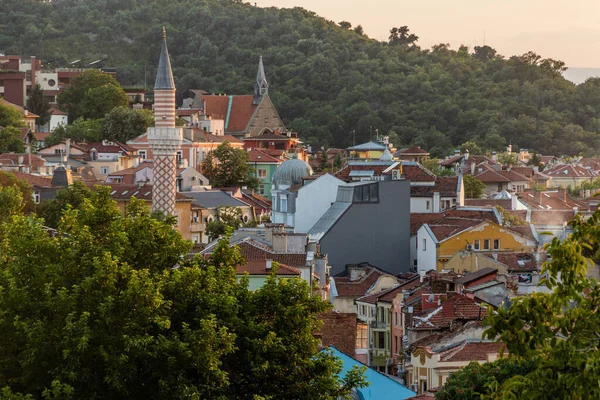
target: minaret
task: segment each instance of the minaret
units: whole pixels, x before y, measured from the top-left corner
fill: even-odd
[[[176,155],[181,146],[183,136],[182,128],[176,126],[175,101],[175,88],[167,46],[165,28],[163,27],[162,37],[163,41],[154,88],[154,103],[155,127],[149,127],[147,133],[148,142],[151,147],[154,162],[153,171],[152,210],[162,212],[168,215],[173,215],[175,210],[176,194]]]
[[[268,95],[268,88],[269,86],[266,79],[262,58],[262,56],[260,56],[257,75],[256,80],[254,87],[254,104],[258,104],[264,95]]]

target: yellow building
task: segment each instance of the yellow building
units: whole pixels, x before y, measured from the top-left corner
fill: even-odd
[[[442,386],[450,375],[472,362],[476,362],[481,364],[496,361],[503,346],[503,343],[481,341],[479,340],[467,339],[451,345],[435,350],[430,347],[417,347],[411,354],[410,362],[407,366],[409,387],[421,394],[432,388]],[[506,357],[507,353],[505,350],[504,354]]]
[[[371,141],[369,142],[347,148],[348,156],[350,158],[357,159],[380,159],[384,153],[387,147],[386,145],[375,141]]]
[[[435,269],[439,271],[445,268],[445,264],[457,253],[463,251],[484,252],[490,254],[497,253],[531,253],[537,250],[537,242],[529,227],[521,227],[510,229],[488,220],[482,221],[463,219],[458,219],[442,224],[424,224],[417,233],[417,264],[420,271]]]

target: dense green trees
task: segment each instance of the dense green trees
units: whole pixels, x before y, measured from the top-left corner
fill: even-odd
[[[258,185],[258,179],[252,176],[252,171],[248,162],[248,155],[246,151],[234,148],[227,142],[223,142],[213,151],[209,152],[207,157],[201,162],[202,172],[209,180],[213,187],[235,187],[246,186],[250,188],[256,188]]]
[[[57,102],[60,109],[68,113],[69,121],[75,121],[80,118],[93,119],[98,119],[102,118],[115,107],[124,106],[128,104],[127,96],[116,80],[110,75],[102,73],[98,70],[88,70],[82,74],[73,78],[67,88],[57,96]]]
[[[273,274],[262,289],[252,292],[247,289],[247,280],[238,281],[235,265],[242,261],[239,251],[223,240],[210,260],[184,258],[192,243],[186,241],[167,223],[155,219],[146,209],[144,202],[133,199],[124,217],[110,198],[110,188],[99,188],[95,191],[65,196],[82,200],[74,207],[66,206],[58,226],[58,234],[52,237],[45,232],[42,219],[19,215],[19,209],[7,212],[10,222],[0,225],[0,383],[2,398],[23,399],[22,393],[32,399],[98,399],[102,398],[155,399],[280,399],[334,399],[347,395],[352,387],[365,385],[358,369],[340,380],[341,363],[328,352],[319,352],[313,333],[319,325],[316,315],[328,309],[327,303],[311,295],[311,289],[300,279],[278,281]]]
[[[486,187],[484,183],[479,180],[471,175],[464,175],[463,178],[464,190],[465,194],[465,198],[472,199],[476,199],[481,198],[483,193],[483,189]]]
[[[52,111],[50,107],[50,103],[48,99],[45,95],[43,89],[39,83],[32,87],[27,100],[27,109],[39,117],[36,121],[38,128],[44,125],[49,122],[52,114]]]
[[[153,114],[150,110],[136,109],[132,109],[125,107],[116,107],[106,114],[102,121],[101,132],[103,138],[124,143],[129,140],[145,133],[149,126],[154,126],[154,118]]]
[[[411,32],[408,26],[390,27],[390,42],[381,42],[367,38],[360,27],[351,29],[349,24],[328,21],[300,8],[284,9],[254,7],[235,0],[173,0],[166,5],[158,1],[70,0],[53,1],[31,0],[5,0],[0,18],[0,46],[9,53],[39,56],[44,60],[92,58],[107,55],[111,66],[118,67],[118,79],[125,85],[143,85],[146,77],[154,77],[159,52],[161,25],[166,24],[176,83],[180,91],[191,88],[230,94],[251,93],[258,56],[263,55],[272,99],[289,128],[297,130],[306,142],[320,146],[346,147],[354,143],[367,142],[377,127],[382,135],[393,131],[398,137],[397,145],[424,144],[434,157],[445,157],[455,148],[468,141],[497,152],[507,144],[536,150],[541,154],[591,155],[600,152],[600,79],[594,79],[576,86],[560,77],[564,64],[532,52],[505,58],[489,46],[449,48],[443,41],[429,50],[417,47],[418,32]]]

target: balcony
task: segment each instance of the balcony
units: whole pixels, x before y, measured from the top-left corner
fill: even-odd
[[[370,324],[371,328],[373,329],[380,330],[384,330],[389,328],[389,324],[383,321],[372,321]]]
[[[190,223],[190,232],[204,232],[206,228],[205,224],[203,223],[197,222],[194,222]]]

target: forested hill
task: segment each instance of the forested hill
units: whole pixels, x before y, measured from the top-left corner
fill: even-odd
[[[396,28],[394,41],[379,42],[362,35],[362,28],[328,21],[300,8],[292,9],[261,8],[231,0],[4,0],[0,17],[0,50],[7,54],[35,55],[45,62],[64,63],[81,58],[89,62],[107,56],[107,66],[118,68],[118,78],[124,86],[143,85],[146,67],[148,88],[152,86],[159,51],[161,26],[166,25],[176,81],[179,90],[194,88],[231,94],[251,93],[259,55],[263,55],[272,98],[289,127],[298,131],[308,143],[344,146],[365,141],[378,130],[380,134],[389,134],[395,145],[419,144],[438,156],[450,153],[454,147],[469,141],[487,149],[501,150],[510,142],[516,147],[525,147],[547,154],[600,154],[600,80],[590,80],[578,87],[567,81],[560,74],[564,64],[532,54],[502,58],[490,47],[451,49],[444,45],[422,50],[412,32]]]

